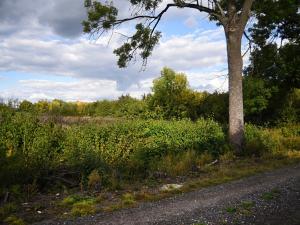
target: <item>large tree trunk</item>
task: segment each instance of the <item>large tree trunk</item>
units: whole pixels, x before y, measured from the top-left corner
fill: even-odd
[[[244,141],[244,125],[243,102],[242,79],[242,74],[243,62],[241,54],[241,41],[242,37],[241,32],[229,30],[225,31],[226,35],[227,45],[228,67],[229,77],[229,140],[231,145],[237,153],[240,153],[242,149]]]

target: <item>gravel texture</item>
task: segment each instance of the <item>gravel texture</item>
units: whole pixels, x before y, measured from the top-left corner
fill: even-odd
[[[150,225],[221,225],[229,224],[262,225],[300,225],[300,165],[295,166],[261,174],[246,178],[240,180],[179,195],[166,199],[155,202],[142,203],[137,208],[125,209],[110,213],[101,213],[94,216],[84,217],[66,221],[43,221],[34,225],[139,225],[143,224]]]

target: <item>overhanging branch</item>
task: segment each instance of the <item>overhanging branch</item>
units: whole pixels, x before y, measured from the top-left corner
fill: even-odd
[[[129,21],[139,19],[161,19],[161,18],[165,12],[166,13],[169,8],[173,7],[186,8],[190,8],[199,10],[201,12],[205,12],[209,14],[216,15],[217,15],[216,11],[207,7],[201,5],[189,3],[183,3],[179,4],[169,3],[171,4],[167,4],[166,6],[157,16],[141,15],[129,18],[121,19],[117,20],[114,24],[118,24]],[[218,16],[220,16],[219,14]]]
[[[125,67],[128,61],[132,59],[137,51],[140,50],[140,54],[144,61],[149,55],[150,55],[154,47],[158,42],[160,36],[160,32],[157,32],[156,29],[164,14],[172,7],[181,8],[186,8],[195,9],[201,12],[207,13],[217,19],[224,25],[226,22],[226,17],[224,12],[217,1],[211,0],[207,6],[202,5],[199,1],[195,0],[191,1],[178,0],[168,4],[155,16],[154,11],[149,12],[140,12],[140,15],[136,14],[130,17],[122,19],[117,19],[117,10],[115,7],[107,5],[101,5],[101,3],[94,4],[89,13],[89,21],[83,21],[83,25],[85,26],[86,33],[97,34],[98,37],[106,31],[117,27],[124,23],[136,20],[141,20],[136,26],[136,33],[132,36],[128,38],[126,43],[113,52],[120,57],[118,63],[120,67]]]
[[[196,4],[183,2],[179,4],[171,3],[166,5],[166,6],[158,15],[154,16],[145,15],[141,15],[129,18],[121,19],[117,20],[113,25],[117,25],[128,21],[139,19],[151,19],[153,20],[149,23],[149,27],[153,22],[154,24],[154,25],[151,32],[151,36],[153,34],[156,28],[164,14],[172,7],[186,8],[190,8],[198,10],[201,12],[205,12],[216,17],[223,25],[224,23],[225,18],[225,14],[224,12],[217,1],[215,0],[214,1],[216,5],[218,5],[221,14],[219,14],[212,8],[206,7],[202,5],[197,1],[197,3]]]

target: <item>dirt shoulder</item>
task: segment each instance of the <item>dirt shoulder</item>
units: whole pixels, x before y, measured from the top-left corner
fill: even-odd
[[[44,221],[34,225],[86,225],[90,224],[105,225],[114,225],[163,224],[169,225],[208,224],[271,224],[278,225],[288,224],[293,225],[300,224],[300,165],[295,166],[261,174],[217,186],[206,188],[196,191],[179,195],[166,199],[155,202],[149,202],[140,204],[137,208],[126,209],[110,213],[101,213],[94,216],[83,217],[72,220],[62,221]]]

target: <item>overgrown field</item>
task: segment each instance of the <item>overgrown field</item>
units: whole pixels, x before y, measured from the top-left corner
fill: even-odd
[[[200,119],[196,121],[184,120],[147,120],[111,119],[102,121],[93,119],[89,120],[68,122],[49,117],[45,118],[35,114],[6,109],[2,109],[0,116],[0,213],[0,219],[13,220],[9,224],[18,221],[18,217],[13,217],[15,213],[23,218],[24,208],[19,205],[25,201],[29,201],[39,193],[43,193],[44,198],[54,195],[55,201],[43,209],[48,212],[37,218],[36,213],[40,206],[33,205],[30,211],[25,213],[26,221],[35,221],[54,216],[65,207],[64,202],[73,196],[68,197],[69,193],[81,193],[79,199],[67,206],[73,216],[80,216],[96,212],[98,206],[103,210],[111,210],[126,207],[128,201],[136,203],[137,196],[125,193],[136,189],[143,199],[158,199],[168,195],[156,191],[144,194],[139,189],[145,185],[155,187],[165,181],[174,181],[190,179],[200,179],[190,183],[186,183],[184,187],[187,191],[194,188],[220,183],[235,179],[279,166],[300,161],[300,126],[295,124],[286,124],[278,128],[268,128],[258,127],[250,124],[246,125],[246,141],[243,154],[238,159],[227,144],[226,129],[216,122],[209,119]],[[101,195],[121,189],[125,190],[124,196],[116,194],[112,199],[117,198],[119,202],[110,203],[111,197],[103,202]],[[63,193],[64,199],[62,203],[59,197],[55,197],[57,192]],[[7,202],[2,207],[2,202]]]
[[[212,120],[199,120],[195,123],[187,120],[177,121],[133,120],[123,121],[116,123],[100,125],[92,123],[63,126],[50,121],[40,122],[38,118],[33,115],[24,113],[8,113],[2,116],[0,129],[1,157],[1,177],[2,185],[37,182],[42,184],[58,176],[61,171],[68,171],[81,179],[85,179],[91,171],[97,169],[103,178],[103,182],[109,185],[110,176],[128,178],[146,176],[152,171],[158,169],[159,160],[168,155],[180,155],[189,151],[196,155],[206,152],[216,156],[222,151],[225,144],[225,136],[220,126]]]
[[[101,187],[115,188],[120,181],[138,180],[162,173],[171,176],[184,175],[198,168],[207,161],[212,161],[230,150],[227,144],[225,133],[220,125],[212,120],[199,119],[195,122],[187,120],[172,121],[156,120],[127,120],[101,124],[92,122],[79,123],[68,125],[52,122],[50,118],[46,121],[41,121],[37,116],[27,113],[8,111],[1,114],[0,138],[0,172],[1,188],[7,188],[13,185],[35,184],[42,189],[46,186],[60,184],[85,187],[89,187],[89,176],[96,173]],[[277,129],[265,129],[247,124],[246,141],[244,155],[251,156],[281,155],[293,150],[300,150],[300,126],[291,125]]]

